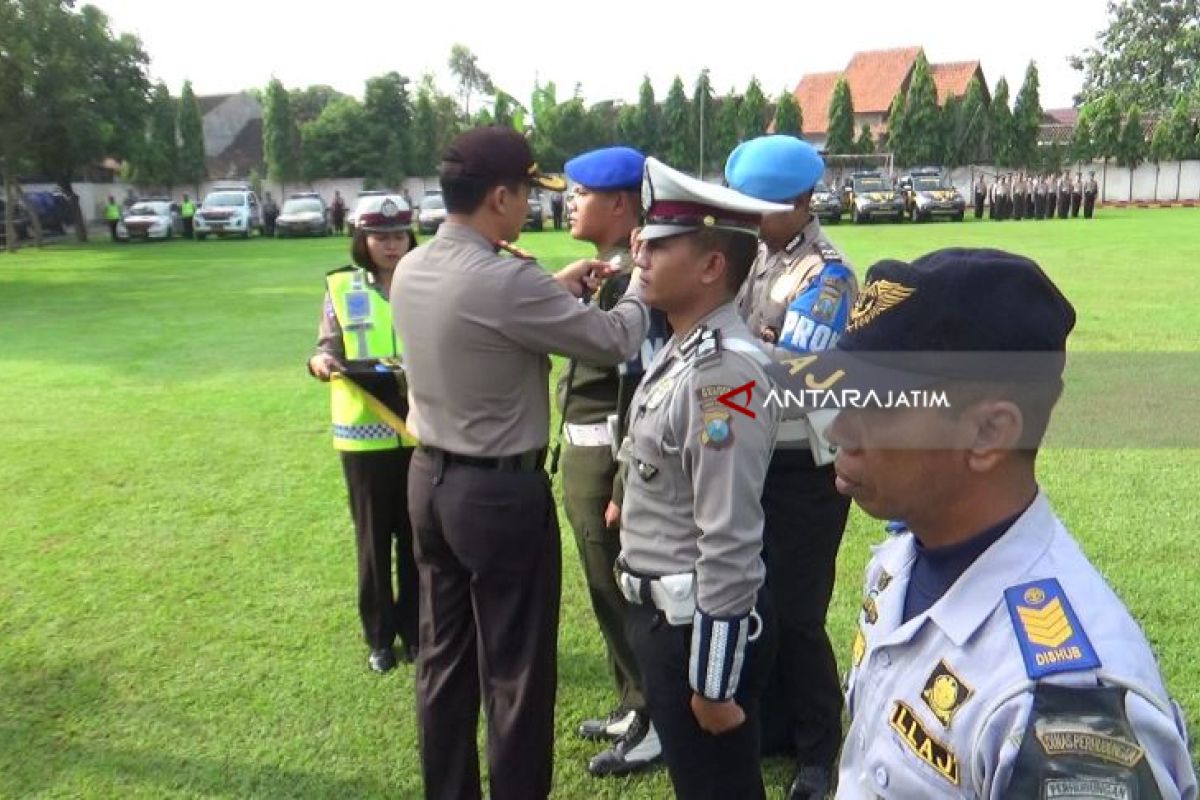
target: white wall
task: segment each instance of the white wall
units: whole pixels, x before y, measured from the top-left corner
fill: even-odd
[[[1134,172],[1131,196],[1129,170],[1109,163],[1106,177],[1103,162],[1080,166],[1070,165],[1071,172],[1082,171],[1086,179],[1087,172],[1093,168],[1104,190],[1103,201],[1166,202],[1181,200],[1200,200],[1200,160],[1181,162],[1163,162],[1158,173],[1157,194],[1155,190],[1156,166],[1152,163],[1142,164]],[[103,183],[78,182],[72,186],[80,198],[84,216],[90,223],[102,218],[103,207],[108,195],[113,195],[121,203],[131,187],[136,194],[148,194],[123,182]],[[337,189],[350,206],[364,184],[362,178],[339,178],[287,184],[287,193],[302,191],[317,191],[328,203]],[[982,171],[990,183],[996,173],[996,168],[988,164],[957,168],[950,174],[951,182],[970,200],[974,180]],[[439,190],[437,176],[407,178],[403,184],[416,204],[428,190]],[[53,191],[58,188],[55,184],[43,183],[21,184],[24,191]],[[263,181],[263,193],[271,192],[277,201],[284,197],[279,184]],[[219,181],[205,181],[200,187],[199,202]],[[194,187],[176,187],[171,196],[178,200],[186,190],[190,195]],[[705,175],[707,181],[720,182],[720,174]]]

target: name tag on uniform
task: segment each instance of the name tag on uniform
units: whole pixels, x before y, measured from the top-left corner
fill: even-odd
[[[347,311],[349,319],[353,321],[357,321],[369,319],[371,315],[371,304],[369,291],[363,290],[348,291],[346,297]]]

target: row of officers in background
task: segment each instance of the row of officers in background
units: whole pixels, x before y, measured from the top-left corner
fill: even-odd
[[[990,184],[982,174],[973,186],[974,214],[976,219],[982,219],[987,204],[989,220],[1054,219],[1078,218],[1081,209],[1086,219],[1092,218],[1100,189],[1093,171],[1085,181],[1080,171],[1073,176],[1068,172],[1057,175],[1051,173],[1035,174],[1021,172],[997,176]]]
[[[885,259],[868,270],[863,286],[808,209],[824,165],[817,151],[793,136],[763,136],[740,145],[727,159],[725,187],[702,182],[628,148],[606,148],[570,160],[569,229],[596,252],[552,274],[516,247],[532,187],[562,192],[563,183],[540,173],[525,137],[508,128],[475,128],[456,137],[438,168],[449,217],[432,241],[416,246],[408,207],[383,201],[355,232],[354,266],[330,272],[313,375],[333,382],[333,425],[360,537],[360,606],[372,670],[415,658],[422,775],[426,798],[481,800],[478,718],[485,709],[490,799],[532,800],[552,794],[562,565],[557,508],[550,484],[550,354],[571,359],[560,389],[563,496],[614,681],[615,709],[578,725],[577,734],[605,742],[587,767],[596,777],[624,774],[665,761],[676,797],[718,800],[765,798],[760,757],[781,752],[797,761],[788,798],[1124,797],[1196,800],[1185,728],[1140,628],[1062,526],[1035,479],[1033,458],[1061,384],[1061,359],[1075,316],[1072,307],[1034,261],[994,250],[944,250],[910,263]],[[975,357],[962,408],[792,414],[764,400],[769,390],[873,387],[867,366],[892,352],[1046,351],[1055,355],[1054,390],[1023,410]],[[824,626],[850,499],[875,518],[905,521],[872,556],[843,681]],[[401,359],[406,402],[401,419],[359,390]],[[910,389],[941,385],[952,377],[925,360]],[[401,592],[395,595],[388,557],[392,543],[401,562]]]

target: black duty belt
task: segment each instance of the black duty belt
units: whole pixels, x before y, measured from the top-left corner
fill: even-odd
[[[454,464],[501,472],[533,472],[542,469],[546,456],[546,448],[534,450],[514,455],[498,457],[485,457],[464,455],[422,445],[419,450],[446,465]]]

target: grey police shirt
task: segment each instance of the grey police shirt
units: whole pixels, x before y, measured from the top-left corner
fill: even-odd
[[[777,340],[784,323],[789,305],[818,277],[827,261],[836,260],[850,268],[850,265],[823,234],[818,218],[814,216],[802,230],[780,250],[771,253],[765,243],[760,245],[758,255],[738,296],[738,310],[751,333],[757,338],[764,338],[769,328],[771,340]],[[857,295],[857,282],[850,290]],[[773,348],[768,348],[768,352],[774,353]]]
[[[751,610],[765,573],[761,557],[763,521],[761,495],[778,423],[779,409],[762,405],[770,384],[763,366],[769,359],[740,319],[733,303],[716,308],[689,333],[677,334],[656,357],[635,394],[630,408],[629,431],[621,452],[625,475],[625,496],[621,524],[622,560],[632,572],[645,575],[696,573],[698,607],[710,616],[741,615]],[[720,402],[718,397],[745,388],[728,399],[754,413],[753,418]]]
[[[581,303],[535,261],[498,254],[489,240],[470,226],[446,222],[433,240],[407,254],[398,265],[393,281],[391,300],[396,328],[404,344],[410,408],[407,425],[422,444],[465,455],[498,457],[546,447],[549,437],[549,354],[556,353],[600,364],[617,364],[637,353],[648,329],[648,311],[639,299],[631,295],[622,298],[609,312]]]

